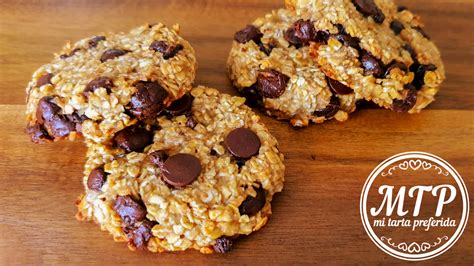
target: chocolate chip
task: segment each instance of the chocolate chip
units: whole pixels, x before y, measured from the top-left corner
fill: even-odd
[[[415,76],[413,81],[412,83],[418,91],[419,90],[423,87],[424,83],[425,85],[424,78],[427,71],[434,71],[438,68],[433,64],[427,64],[429,65],[424,64],[421,64],[417,62],[416,62],[410,66],[410,71],[414,72]]]
[[[258,154],[261,144],[260,140],[256,133],[251,130],[247,128],[238,128],[231,131],[225,138],[224,143],[228,151],[234,156],[239,159],[248,159],[253,156]]]
[[[395,34],[398,35],[402,32],[401,31],[405,29],[404,25],[399,21],[397,20],[395,20],[391,22],[390,27]]]
[[[410,55],[412,58],[414,62],[418,62],[417,58],[417,54],[413,47],[412,46],[408,44],[405,44],[401,47],[410,53]]]
[[[345,34],[345,30],[333,36],[344,45],[347,46],[351,47],[357,50],[361,50],[360,43],[360,39],[356,37],[353,37],[346,33]]]
[[[377,6],[374,1],[375,0],[352,0],[353,4],[356,6],[357,10],[363,14],[365,16],[371,16],[377,24],[382,24],[385,19],[385,15],[383,13]]]
[[[192,105],[194,98],[194,97],[189,94],[185,94],[184,96],[177,100],[172,103],[169,107],[165,108],[165,113],[172,117],[175,116],[179,116],[185,114],[191,110]]]
[[[36,115],[38,123],[44,125],[44,127],[47,131],[50,136],[57,138],[62,138],[66,136],[71,132],[75,130],[75,123],[71,121],[66,115],[60,114],[62,110],[60,107],[53,102],[53,97],[49,96],[44,96],[46,97],[41,98],[38,104]]]
[[[409,84],[405,85],[404,95],[404,99],[403,100],[399,100],[397,99],[393,101],[392,108],[394,111],[402,113],[403,112],[407,112],[412,109],[415,105],[417,100],[417,93],[416,89],[413,85]]]
[[[285,92],[287,84],[290,79],[289,77],[278,71],[271,69],[267,69],[260,71],[257,77],[257,87],[263,97],[270,98],[277,98],[281,96]]]
[[[310,20],[306,20],[300,19],[293,24],[284,34],[285,39],[291,44],[298,46],[303,46],[308,45],[310,41],[316,40],[316,31],[313,24]]]
[[[150,221],[146,219],[134,226],[126,228],[124,228],[124,231],[127,237],[128,241],[129,244],[139,249],[143,249],[147,247],[146,246],[149,240],[153,236],[151,231],[153,227],[156,223]]]
[[[277,45],[273,43],[268,43],[270,44],[266,45],[262,43],[259,44],[260,51],[264,52],[267,56],[271,56],[270,55],[273,50],[273,49],[277,47]]]
[[[213,248],[216,252],[224,254],[230,252],[232,247],[232,240],[224,236],[218,238],[213,246]]]
[[[253,41],[257,44],[261,43],[261,39],[263,36],[259,29],[252,25],[248,25],[243,29],[235,33],[234,40],[238,42],[243,44],[249,42],[249,41]]]
[[[116,133],[114,137],[114,142],[117,147],[124,149],[127,153],[134,152],[143,152],[144,148],[153,143],[153,132],[147,130],[143,128],[138,125],[133,125],[122,130]]]
[[[398,12],[401,12],[407,10],[409,9],[405,6],[399,6],[397,9]]]
[[[106,40],[106,37],[104,36],[97,36],[93,37],[93,38],[89,40],[88,45],[89,43],[89,48],[93,48],[97,46],[100,41],[102,41]]]
[[[60,55],[60,59],[64,59],[68,58],[72,56],[77,52],[81,50],[80,48],[75,48],[75,49],[70,52],[71,53],[65,54]]]
[[[51,80],[54,75],[55,74],[47,73],[45,74],[43,74],[36,82],[36,87],[40,88],[41,87],[48,84],[52,84],[51,81]]]
[[[382,62],[373,56],[368,52],[362,49],[360,58],[362,65],[364,69],[364,75],[368,76],[372,75],[375,77],[379,78],[383,77],[383,76],[385,72],[384,67]]]
[[[333,93],[341,95],[347,95],[353,93],[353,89],[347,86],[336,80],[327,77],[327,81],[329,86]]]
[[[116,49],[109,49],[105,51],[104,51],[100,59],[100,60],[102,63],[108,61],[108,60],[116,58],[124,55],[128,53],[127,51]]]
[[[172,156],[168,158],[165,162],[163,166],[163,173],[164,181],[169,184],[175,187],[183,187],[192,183],[197,179],[201,172],[201,164],[198,158],[190,154],[181,153]]]
[[[321,30],[319,31],[317,31],[316,37],[316,41],[320,43],[327,44],[328,40],[329,40],[330,36],[331,35],[329,31]]]
[[[162,168],[168,156],[166,152],[162,150],[157,150],[159,151],[155,151],[149,154],[149,158],[151,162],[160,168]]]
[[[140,120],[144,120],[155,117],[161,112],[164,107],[164,101],[168,95],[167,91],[159,84],[155,82],[141,81],[135,84],[136,89],[135,93],[131,99],[130,106],[130,110],[132,114]]]
[[[147,212],[145,207],[140,203],[136,201],[129,196],[118,196],[114,203],[113,208],[121,218],[125,226],[132,226],[136,223],[141,221],[145,219]]]
[[[164,41],[155,41],[150,45],[149,49],[152,50],[162,53],[165,60],[167,60],[174,57],[178,52],[184,49],[184,46],[180,44],[172,45]]]
[[[109,94],[114,85],[111,79],[107,77],[99,77],[89,82],[86,86],[83,92],[83,94],[85,97],[89,97],[90,93],[92,93],[96,90],[100,88],[105,88]]]
[[[328,119],[334,117],[340,109],[340,102],[338,97],[334,96],[332,96],[330,102],[324,109],[313,112],[315,113],[313,114],[319,117],[324,117]]]
[[[396,61],[394,61],[388,65],[384,75],[384,77],[387,77],[393,69],[399,69],[404,72],[406,72],[408,71],[408,67],[404,64],[400,62]]]
[[[187,127],[193,129],[197,126],[198,123],[197,122],[192,116],[190,116],[187,118],[186,125]]]
[[[248,106],[255,107],[259,107],[263,106],[263,99],[256,87],[256,85],[252,85],[251,87],[245,88],[240,91],[240,93],[246,100],[246,102],[245,102]]]
[[[252,216],[258,213],[264,206],[266,202],[266,198],[264,189],[261,187],[259,188],[254,188],[256,191],[256,197],[248,196],[247,197],[242,203],[239,207],[239,211],[241,215],[245,215]]]
[[[53,138],[49,136],[47,131],[45,130],[43,126],[38,123],[36,123],[32,125],[28,125],[26,129],[26,132],[30,137],[33,143],[46,143],[50,142],[54,139]]]
[[[88,177],[87,185],[89,189],[95,191],[100,192],[102,187],[104,184],[106,180],[106,174],[102,165],[100,167],[93,169],[90,173]]]
[[[419,26],[415,26],[417,27],[411,27],[420,33],[424,37],[427,39],[430,39],[429,35],[425,32],[423,28]]]

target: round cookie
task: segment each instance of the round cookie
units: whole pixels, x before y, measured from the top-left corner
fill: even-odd
[[[256,115],[244,103],[246,99],[222,94],[216,90],[204,87],[192,89],[191,94],[176,102],[154,121],[140,129],[152,135],[125,134],[112,146],[88,142],[88,152],[84,175],[85,194],[79,198],[77,219],[82,220],[92,220],[111,233],[116,241],[127,241],[131,249],[141,248],[156,252],[196,249],[203,253],[228,252],[234,239],[240,235],[248,235],[265,225],[271,212],[270,202],[274,194],[282,190],[284,177],[283,155],[279,152],[277,141],[260,121],[260,117]],[[128,149],[130,143],[143,143],[134,152]]]
[[[310,122],[321,123],[332,118],[342,122],[348,118],[348,114],[354,111],[356,106],[355,94],[352,89],[328,77],[318,68],[310,47],[311,38],[325,38],[321,33],[311,30],[309,25],[302,23],[297,34],[299,37],[288,39],[287,31],[298,18],[294,12],[283,9],[279,9],[259,19],[235,34],[233,45],[228,59],[229,75],[234,85],[247,99],[247,103],[264,109],[266,113],[280,119],[289,120],[293,126],[307,126]]]
[[[380,106],[399,112],[417,113],[433,101],[434,97],[445,78],[444,66],[438,49],[425,33],[420,19],[404,8],[397,7],[392,0],[342,0],[326,1],[304,0],[285,0],[288,8],[296,11],[301,18],[311,21],[316,29],[320,31],[326,31],[330,37],[326,42],[315,42],[311,44],[312,51],[325,74],[352,88],[356,94],[356,98],[362,98],[374,102]]]
[[[179,36],[179,26],[168,28],[162,24],[147,25],[132,29],[129,33],[103,34],[81,40],[73,44],[67,44],[51,63],[40,67],[34,74],[27,88],[27,131],[33,142],[41,143],[68,138],[72,140],[79,136],[98,143],[104,143],[111,140],[115,133],[131,125],[154,118],[162,109],[191,90],[194,81],[197,65],[194,50],[186,40]]]

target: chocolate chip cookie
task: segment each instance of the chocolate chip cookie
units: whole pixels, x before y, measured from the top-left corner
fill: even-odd
[[[51,63],[40,67],[34,74],[27,88],[27,132],[33,141],[39,143],[65,139],[74,139],[78,136],[83,136],[88,140],[100,143],[109,142],[120,131],[127,127],[153,119],[165,108],[191,90],[196,70],[196,60],[194,51],[188,42],[179,36],[179,27],[168,28],[162,24],[140,26],[127,33],[103,34],[87,38],[72,44],[67,44]]]
[[[357,99],[361,98],[367,100],[372,101],[381,106],[399,112],[417,113],[431,103],[445,77],[444,67],[439,51],[424,30],[420,18],[403,7],[399,7],[391,0],[341,0],[327,1],[305,0],[286,0],[288,8],[296,11],[299,17],[311,23],[317,31],[325,32],[326,38],[322,41],[314,38],[310,45],[311,53],[319,64],[322,71],[331,78],[353,89]]]
[[[315,59],[317,55],[313,54],[312,44],[317,41],[326,42],[328,37],[325,31],[317,31],[311,22],[299,19],[295,12],[284,9],[280,9],[260,18],[236,33],[228,61],[229,75],[234,85],[247,100],[247,104],[264,109],[266,113],[280,119],[289,120],[293,126],[306,126],[311,122],[320,123],[333,118],[339,121],[344,121],[348,118],[348,114],[354,111],[356,106],[356,96],[352,88],[326,75],[319,68]]]
[[[204,87],[198,87],[163,111],[157,118],[145,125],[137,125],[115,138],[113,146],[88,142],[88,150],[84,181],[85,194],[79,198],[77,219],[92,220],[111,233],[116,241],[127,241],[130,249],[146,249],[153,252],[174,251],[196,249],[203,253],[229,252],[233,241],[240,235],[248,235],[265,225],[271,212],[270,202],[274,194],[282,190],[284,178],[283,156],[278,149],[278,143],[254,113],[244,103],[246,99],[222,94],[216,90]]]

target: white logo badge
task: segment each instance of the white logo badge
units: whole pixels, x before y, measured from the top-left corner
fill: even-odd
[[[434,155],[421,152],[409,152],[396,155],[384,161],[373,170],[365,184],[361,196],[360,209],[363,226],[373,242],[382,250],[388,254],[400,259],[412,261],[426,260],[440,255],[452,247],[462,234],[467,223],[469,212],[469,201],[467,189],[459,173],[446,161]]]

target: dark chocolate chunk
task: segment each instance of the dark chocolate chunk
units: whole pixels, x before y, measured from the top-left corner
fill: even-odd
[[[136,201],[129,196],[118,196],[114,204],[113,208],[121,218],[125,226],[133,226],[137,223],[145,219],[147,213],[146,209],[141,202]]]
[[[71,121],[67,115],[61,114],[62,110],[60,107],[53,102],[53,97],[49,96],[44,96],[46,97],[41,98],[38,104],[36,115],[38,123],[43,125],[46,130],[50,136],[57,138],[63,138],[73,131],[75,131],[75,123]]]
[[[392,108],[394,111],[402,113],[403,112],[407,112],[411,110],[415,105],[417,100],[417,93],[416,89],[413,85],[409,84],[408,84],[406,85],[405,86],[404,95],[404,99],[400,100],[397,99],[393,101]]]
[[[90,173],[88,177],[87,185],[90,190],[97,191],[99,192],[104,184],[106,180],[106,174],[102,165],[100,167],[93,169]]]
[[[260,93],[263,97],[270,98],[277,98],[281,96],[285,92],[287,84],[290,79],[289,77],[278,71],[271,69],[266,69],[261,71],[260,71],[257,77],[257,87]]]
[[[175,116],[179,116],[188,113],[191,109],[194,98],[189,94],[185,94],[184,96],[177,100],[172,103],[169,107],[165,108],[165,113],[172,117]]]
[[[260,50],[260,51],[264,52],[267,56],[271,56],[270,55],[273,50],[273,49],[277,47],[277,45],[273,43],[270,43],[266,45],[262,43],[259,44]]]
[[[160,168],[162,168],[168,156],[166,152],[162,150],[157,150],[159,151],[155,151],[149,154],[149,158],[151,162]]]
[[[356,6],[357,10],[363,14],[363,15],[368,17],[369,16],[373,18],[376,23],[381,24],[383,23],[385,19],[385,15],[383,14],[382,10],[379,9],[375,3],[374,0],[352,0],[353,4]]]
[[[347,95],[353,93],[353,89],[347,86],[336,80],[327,77],[327,81],[329,86],[333,93],[341,95]]]
[[[251,87],[245,88],[240,91],[240,93],[246,100],[246,104],[251,107],[259,107],[263,106],[263,98],[260,94],[260,93],[256,87],[256,85],[252,85]]]
[[[26,129],[26,132],[30,137],[33,143],[47,143],[52,141],[53,139],[52,137],[48,135],[48,133],[44,127],[38,123],[36,123],[32,125],[28,125]]]
[[[109,49],[105,51],[104,51],[100,59],[100,60],[102,63],[107,61],[124,55],[128,53],[127,51],[116,49]]]
[[[133,125],[122,130],[116,133],[114,137],[114,142],[117,147],[124,149],[127,153],[134,152],[143,152],[144,148],[153,143],[153,132],[149,131],[142,127],[138,125]]]
[[[172,156],[167,159],[164,164],[162,169],[164,180],[167,183],[175,187],[183,187],[192,183],[197,179],[200,174],[202,169],[199,159],[194,156],[190,154],[181,153]]]
[[[150,45],[149,49],[152,50],[159,52],[162,54],[164,59],[167,60],[171,58],[172,58],[178,54],[178,52],[184,49],[184,46],[180,44],[172,45],[164,41],[155,41]]]
[[[314,114],[315,115],[319,117],[324,117],[328,119],[334,117],[340,109],[340,102],[338,97],[334,96],[332,96],[330,102],[324,109],[315,111]]]
[[[259,29],[252,25],[248,25],[243,29],[235,33],[234,40],[240,43],[246,43],[250,41],[254,41],[257,45],[261,43],[261,39],[263,36]]]
[[[310,20],[306,20],[300,19],[293,24],[291,28],[286,31],[284,37],[289,43],[294,45],[298,47],[308,45],[310,41],[315,41],[317,34],[313,24]]]
[[[159,84],[155,82],[141,81],[134,84],[137,90],[133,96],[130,103],[130,112],[136,117],[140,120],[144,120],[155,117],[161,112],[164,107],[164,101],[168,95],[167,91]]]
[[[113,84],[112,80],[110,78],[101,76],[89,82],[86,86],[83,92],[83,94],[85,97],[89,97],[90,93],[92,93],[96,90],[100,88],[105,88],[109,94],[113,86]]]
[[[417,27],[411,27],[420,33],[424,37],[427,39],[430,39],[429,35],[425,32],[423,28],[419,26],[415,26]]]
[[[225,138],[224,143],[228,151],[234,156],[239,159],[248,159],[253,156],[258,154],[261,144],[260,140],[256,133],[251,130],[247,128],[238,128],[231,131]]]
[[[216,243],[213,246],[214,250],[218,253],[222,253],[222,254],[230,252],[232,248],[232,240],[224,236],[220,237],[221,238],[216,239]]]
[[[106,37],[104,36],[97,36],[93,37],[93,38],[89,40],[88,45],[89,43],[89,48],[93,48],[97,46],[100,41],[102,41],[106,40]]]
[[[129,227],[124,228],[124,231],[127,237],[128,241],[128,243],[136,248],[141,249],[145,249],[148,243],[148,242],[153,236],[151,231],[153,227],[156,223],[150,221],[145,219],[141,222],[136,224],[135,226]]]
[[[410,71],[414,72],[415,76],[413,81],[412,83],[416,89],[416,90],[420,90],[423,86],[425,84],[424,79],[425,75],[427,71],[434,71],[438,68],[433,64],[429,64],[427,65],[416,62],[410,66]]]
[[[60,55],[60,59],[64,59],[68,58],[72,56],[82,49],[78,48],[75,48],[75,49],[70,52],[71,53],[65,54]]]
[[[391,22],[390,27],[395,34],[398,35],[400,34],[402,30],[404,30],[405,27],[404,26],[400,21],[396,20],[395,20]]]
[[[372,75],[377,78],[382,78],[385,72],[383,63],[368,52],[362,49],[361,53],[360,58],[362,66],[364,69],[364,75],[368,76]]]
[[[406,72],[408,71],[408,67],[404,64],[400,62],[396,61],[394,61],[388,65],[385,72],[384,77],[387,77],[393,69],[397,69],[397,68],[401,70],[402,71]]]
[[[43,74],[36,82],[36,87],[38,87],[38,88],[48,84],[52,84],[51,81],[51,80],[54,75],[55,74],[49,73],[45,73],[47,74]]]
[[[247,197],[242,203],[239,207],[239,211],[241,215],[245,215],[252,216],[258,213],[264,206],[266,202],[266,198],[265,191],[262,187],[258,188],[254,188],[256,191],[256,197],[248,196]]]

